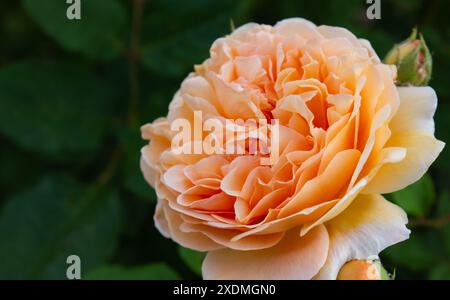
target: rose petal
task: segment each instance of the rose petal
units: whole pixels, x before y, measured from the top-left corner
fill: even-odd
[[[170,232],[170,237],[176,242],[184,247],[185,247],[199,251],[207,251],[216,250],[224,247],[216,243],[202,233],[194,232],[181,232],[180,227],[183,223],[182,219],[178,213],[174,211],[166,205],[163,207],[165,220],[167,221],[167,226]]]
[[[407,218],[406,213],[399,207],[389,202],[379,195],[359,195],[348,208],[337,217],[329,221],[326,225],[330,239],[330,245],[327,260],[320,272],[315,278],[318,279],[336,279],[338,272],[345,263],[353,259],[366,259],[372,256],[378,255],[382,250],[389,246],[400,242],[408,238],[410,231],[406,228]]]
[[[274,27],[278,33],[286,35],[296,34],[306,39],[313,39],[321,37],[316,28],[317,28],[315,24],[305,19],[301,18],[288,18],[276,23]]]
[[[279,217],[282,218],[308,207],[330,200],[333,200],[350,179],[353,173],[355,167],[360,157],[360,152],[357,150],[349,149],[340,152],[333,158],[323,173],[319,176],[307,182],[303,187],[298,194],[293,197],[280,212]]]
[[[319,270],[325,262],[329,244],[328,235],[324,225],[316,228],[304,237],[300,237],[297,230],[290,231],[280,243],[273,247],[264,250],[248,251],[238,251],[225,249],[209,252],[203,262],[202,269],[203,278],[208,280],[213,279],[229,280],[244,279],[263,279],[267,280],[286,279],[309,279],[316,275]]]
[[[383,166],[375,177],[365,189],[365,193],[390,193],[401,189],[413,183],[422,177],[428,169],[431,164],[438,156],[446,144],[434,138],[434,124],[433,117],[437,102],[437,98],[433,89],[429,87],[410,87],[406,88],[399,88],[401,100],[400,108],[391,123],[391,127],[392,135],[386,146],[389,147],[399,147],[406,148],[406,158],[400,162],[393,164],[387,164]]]

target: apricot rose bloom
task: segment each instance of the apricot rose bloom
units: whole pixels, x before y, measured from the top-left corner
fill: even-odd
[[[384,199],[381,194],[397,191],[415,182],[424,174],[445,145],[435,138],[433,117],[437,104],[436,94],[431,87],[395,87],[396,68],[382,63],[368,41],[357,38],[344,28],[315,25],[303,19],[295,18],[281,21],[274,26],[246,24],[225,37],[216,40],[210,50],[210,57],[185,79],[171,102],[168,115],[142,127],[142,136],[151,142],[142,149],[141,168],[146,179],[156,190],[158,201],[154,219],[159,232],[185,247],[208,252],[202,267],[204,279],[335,279],[343,264],[354,259],[364,259],[377,254],[385,248],[408,238],[407,217],[402,209]],[[175,154],[171,148],[171,140],[176,133],[171,130],[171,123],[180,117],[194,123],[194,111],[201,111],[206,118],[244,119],[278,119],[280,125],[279,158],[273,165],[261,165],[258,155],[192,154]]]

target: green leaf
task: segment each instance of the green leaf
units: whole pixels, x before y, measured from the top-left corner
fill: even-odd
[[[413,271],[419,271],[428,269],[435,263],[437,256],[434,250],[436,245],[430,245],[430,241],[429,236],[419,233],[413,232],[408,240],[390,247],[382,252],[383,256],[387,258],[396,266],[403,266]]]
[[[392,194],[393,203],[394,202],[403,208],[409,215],[418,216],[424,216],[428,214],[434,202],[435,198],[435,192],[433,182],[429,175],[425,174],[420,180],[404,189]]]
[[[442,236],[445,249],[447,255],[450,255],[450,222],[447,221],[447,225],[446,223],[441,230],[441,234]]]
[[[439,98],[440,102],[436,111],[435,120],[436,124],[436,136],[439,140],[446,141],[450,141],[450,118],[448,117],[450,114],[450,103],[449,98]],[[435,162],[433,166],[440,171],[445,174],[444,178],[448,176],[450,168],[450,147],[446,146],[444,148]],[[442,84],[435,91],[439,94],[444,93],[444,89],[448,88],[450,89],[450,85]],[[441,73],[439,77],[436,73],[433,78],[437,80],[441,80],[445,81]],[[438,67],[434,68],[437,72],[441,72],[445,70]],[[447,184],[446,178],[442,183]],[[450,91],[448,92],[450,95]]]
[[[432,267],[429,276],[430,281],[431,280],[450,280],[450,263],[442,263],[434,266]]]
[[[83,279],[94,280],[175,280],[180,279],[177,273],[170,268],[166,265],[162,263],[155,263],[131,268],[126,268],[122,266],[114,265],[106,265],[92,271]]]
[[[59,161],[75,162],[79,157],[92,158],[92,153],[99,147],[111,121],[114,106],[113,97],[107,85],[93,74],[93,70],[72,64],[66,63],[54,64],[30,61],[26,61],[10,65],[0,70],[0,133],[5,135],[27,150],[38,153]]]
[[[66,12],[70,5],[62,0],[44,0],[40,1],[30,0],[23,0],[22,2],[26,11],[30,16],[43,30],[60,44],[64,48],[71,51],[79,52],[91,58],[105,59],[111,59],[117,57],[124,47],[123,32],[126,26],[126,12],[118,0],[97,0],[81,1],[81,20],[68,20]]]
[[[196,251],[186,248],[179,246],[178,251],[180,256],[185,263],[192,271],[198,275],[202,275],[201,269],[202,263],[205,256],[205,253]]]
[[[122,128],[119,132],[119,137],[122,147],[124,150],[124,161],[122,165],[122,173],[123,179],[122,181],[126,189],[141,199],[145,199],[153,201],[156,201],[155,192],[145,180],[140,168],[140,154],[141,148],[147,143],[141,138],[140,129]]]
[[[4,199],[6,195],[21,190],[25,186],[34,183],[42,177],[42,173],[46,171],[45,165],[27,152],[21,151],[17,147],[13,147],[5,142],[2,146],[0,150],[0,199]],[[32,164],[33,168],[29,168]],[[28,170],[25,173],[24,170]]]
[[[193,68],[193,64],[198,64],[207,58],[212,42],[230,32],[230,18],[239,24],[247,12],[249,2],[243,1],[215,0],[213,7],[208,0],[194,1],[158,0],[152,2],[153,9],[144,18],[143,26],[144,32],[150,32],[151,36],[143,35],[142,62],[145,67],[159,74],[171,77],[186,76]],[[176,11],[172,7],[177,7]]]
[[[35,186],[28,189],[8,200],[0,215],[0,260],[0,279],[66,279],[66,260],[69,255],[78,255],[81,260],[81,270],[82,274],[103,263],[111,254],[114,249],[119,230],[120,221],[120,211],[117,195],[112,191],[88,192],[81,186],[66,176],[53,176],[44,179]]]
[[[446,216],[450,215],[450,192],[447,190],[443,190],[438,197],[437,202],[437,214],[440,216]]]
[[[437,202],[437,219],[442,220],[442,226],[439,231],[443,240],[445,250],[448,256],[450,253],[450,194],[448,190],[443,190],[439,196]]]

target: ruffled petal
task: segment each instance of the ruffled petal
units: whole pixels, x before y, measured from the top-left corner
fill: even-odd
[[[198,232],[184,232],[179,229],[183,223],[181,216],[170,208],[164,204],[163,211],[159,211],[155,216],[154,221],[155,219],[156,226],[164,236],[170,235],[170,238],[176,242],[184,247],[190,248],[199,251],[209,251],[219,249],[224,246],[219,245],[203,234]]]

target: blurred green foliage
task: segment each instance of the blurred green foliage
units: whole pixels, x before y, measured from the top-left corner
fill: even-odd
[[[367,5],[365,0],[280,0],[275,2],[268,0],[193,0],[187,1],[165,0],[82,0],[82,21],[69,21],[66,17],[67,4],[62,0],[1,1],[0,11],[0,278],[66,278],[66,256],[73,254],[81,256],[83,278],[145,279],[199,278],[203,254],[182,248],[161,236],[154,227],[152,217],[156,200],[154,192],[145,182],[139,170],[139,150],[145,143],[140,138],[139,126],[167,113],[168,104],[183,78],[192,70],[193,64],[201,63],[207,56],[212,40],[230,32],[230,18],[238,26],[249,21],[270,24],[287,17],[304,17],[316,23],[346,27],[360,37],[370,40],[379,55],[384,56],[394,43],[404,40],[415,25],[422,31],[433,54],[435,66],[431,84],[436,90],[440,101],[435,120],[437,137],[445,141],[450,140],[450,86],[447,79],[450,66],[450,20],[447,16],[450,6],[447,0],[399,0],[382,2],[382,19],[370,21],[365,16]],[[448,188],[450,169],[450,150],[448,146],[425,178],[404,190],[387,197],[408,211],[412,232],[411,239],[390,248],[380,255],[388,271],[395,269],[398,279],[450,279],[450,195]]]

